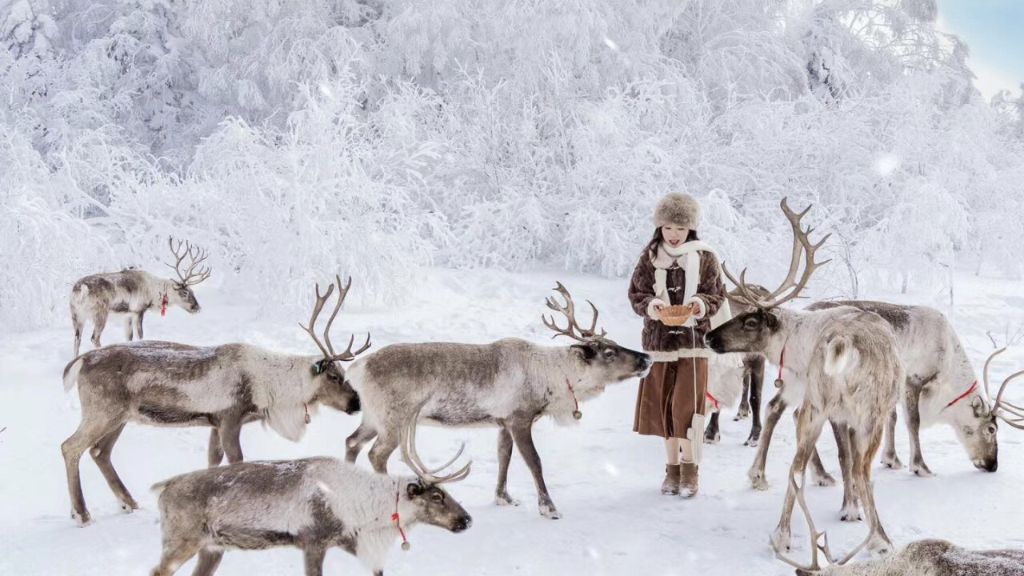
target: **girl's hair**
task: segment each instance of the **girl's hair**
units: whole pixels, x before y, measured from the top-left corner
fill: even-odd
[[[664,240],[661,227],[657,227],[654,232],[652,239],[647,246],[648,255],[653,258],[657,256],[657,249],[660,244]],[[690,228],[685,242],[699,240],[699,238],[696,230]]]

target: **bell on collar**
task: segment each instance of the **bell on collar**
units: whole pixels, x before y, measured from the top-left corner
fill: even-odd
[[[775,388],[779,389],[783,387],[784,383],[783,379],[781,378],[777,378],[774,382],[774,384]]]
[[[578,410],[574,410],[572,414],[575,420],[581,420],[582,416],[582,412]]]
[[[406,541],[401,544],[401,548],[403,551],[407,551],[411,549],[411,544],[407,541]]]

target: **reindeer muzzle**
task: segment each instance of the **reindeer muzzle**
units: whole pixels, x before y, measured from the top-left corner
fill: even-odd
[[[472,526],[472,519],[469,515],[465,515],[456,519],[451,528],[451,532],[457,533],[462,532],[468,529]]]

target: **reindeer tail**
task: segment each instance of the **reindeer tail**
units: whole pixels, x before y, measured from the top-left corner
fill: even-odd
[[[63,374],[64,389],[66,393],[71,390],[75,385],[77,381],[79,373],[81,369],[83,361],[83,356],[80,355],[65,366]]]
[[[826,345],[824,365],[824,372],[830,376],[838,376],[843,374],[848,370],[856,366],[859,360],[859,353],[853,345],[852,338],[845,335],[837,335],[829,339]]]

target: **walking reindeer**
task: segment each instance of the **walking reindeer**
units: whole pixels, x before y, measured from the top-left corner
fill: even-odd
[[[225,453],[232,464],[243,459],[239,436],[242,424],[259,420],[289,440],[298,441],[303,434],[311,413],[321,403],[350,414],[359,411],[359,398],[346,381],[340,361],[350,361],[370,346],[369,337],[359,350],[352,352],[353,336],[346,351],[336,354],[330,340],[330,330],[351,286],[351,278],[344,287],[338,277],[322,297],[317,284],[316,301],[308,326],[303,326],[323,354],[313,356],[277,353],[246,344],[199,347],[161,341],[146,341],[110,346],[87,352],[69,363],[64,370],[65,391],[78,384],[82,415],[78,428],[62,445],[73,518],[84,524],[90,520],[80,483],[79,466],[81,455],[87,448],[125,512],[138,507],[111,464],[111,451],[128,421],[159,426],[212,426],[209,465],[217,466]],[[338,287],[337,303],[323,331],[323,342],[313,332],[323,306]]]
[[[780,307],[800,293],[817,267],[825,263],[815,261],[815,253],[829,236],[814,244],[808,239],[811,229],[803,230],[800,221],[811,207],[798,214],[793,212],[784,198],[781,206],[792,228],[794,241],[790,270],[783,283],[766,297],[757,296],[745,282],[745,269],[737,281],[723,265],[723,271],[743,293],[737,299],[754,309],[707,333],[706,340],[715,352],[759,352],[772,359],[785,357],[784,392],[787,402],[800,405],[797,427],[798,448],[791,466],[791,476],[802,476],[826,421],[836,423],[848,441],[853,488],[863,503],[870,529],[866,539],[850,556],[867,546],[870,551],[880,553],[891,550],[891,542],[884,531],[875,506],[871,476],[871,464],[882,440],[884,419],[896,403],[899,385],[904,376],[895,338],[888,324],[876,314],[848,307],[812,312],[791,310]],[[789,548],[791,515],[797,486],[793,481],[787,490],[782,516],[771,538],[772,546],[778,551]],[[804,270],[797,281],[801,257],[805,260]]]
[[[119,272],[95,274],[81,278],[73,286],[70,302],[71,313],[75,336],[74,352],[76,358],[80,352],[81,338],[86,318],[93,323],[92,343],[97,349],[101,346],[100,339],[110,313],[127,314],[126,325],[126,339],[131,342],[133,335],[143,339],[143,321],[146,311],[159,309],[162,316],[170,305],[181,307],[190,313],[199,313],[200,307],[191,288],[209,278],[211,271],[210,267],[201,265],[208,259],[208,253],[186,241],[176,241],[169,237],[169,246],[175,258],[175,263],[169,266],[176,270],[177,280],[160,278],[142,270],[126,269]],[[188,261],[183,270],[182,265],[187,257]]]
[[[540,513],[547,518],[560,518],[546,487],[532,433],[532,424],[542,416],[553,416],[558,423],[569,423],[582,416],[579,404],[602,393],[607,385],[645,375],[652,362],[648,355],[621,347],[596,329],[598,311],[591,302],[593,321],[588,329],[577,324],[571,294],[559,283],[555,289],[565,300],[564,306],[549,297],[547,307],[566,316],[568,323],[564,329],[557,326],[553,317],[543,321],[558,336],[566,336],[578,342],[568,347],[547,347],[512,338],[482,345],[447,343],[398,344],[385,347],[351,365],[346,376],[360,397],[363,410],[363,422],[346,441],[348,461],[355,461],[364,444],[377,437],[368,455],[374,469],[385,473],[388,459],[399,441],[401,427],[421,404],[423,417],[444,426],[493,425],[498,426],[498,480],[495,494],[498,505],[518,505],[506,490],[506,481],[513,445],[518,448],[532,474],[537,488]]]
[[[796,492],[796,499],[804,515],[808,527],[812,557],[810,564],[801,564],[776,551],[776,557],[795,568],[798,576],[1024,576],[1024,550],[1007,549],[978,551],[965,549],[945,540],[927,539],[912,542],[897,552],[878,559],[849,563],[850,557],[833,562],[826,535],[816,529],[812,515],[803,495],[803,486],[797,487],[793,477],[789,481]],[[819,551],[824,554],[826,565],[822,565]]]
[[[226,549],[253,550],[287,546],[303,549],[306,576],[321,576],[327,550],[335,546],[355,556],[376,576],[382,576],[388,551],[400,537],[403,541],[403,549],[408,549],[407,530],[419,523],[434,525],[458,534],[472,525],[470,514],[441,486],[464,479],[470,473],[470,462],[451,474],[437,476],[461,455],[462,449],[447,464],[432,470],[423,464],[415,448],[415,418],[403,432],[402,456],[417,477],[402,478],[376,474],[333,458],[323,457],[290,461],[248,462],[188,473],[154,485],[158,493],[164,547],[159,565],[151,572],[152,576],[169,576],[193,556],[200,555],[193,576],[209,576],[215,573]]]
[[[807,310],[824,310],[842,306],[849,306],[876,313],[888,322],[895,333],[906,377],[900,402],[905,415],[905,424],[910,435],[911,461],[910,470],[917,476],[931,476],[932,472],[924,461],[919,436],[920,429],[941,422],[952,427],[974,466],[979,469],[994,473],[998,469],[997,412],[979,388],[971,363],[951,324],[939,311],[925,306],[909,306],[869,301],[815,302]],[[766,489],[765,464],[774,428],[788,405],[781,393],[771,400],[761,444],[749,474],[754,488]],[[891,468],[902,467],[895,448],[896,409],[888,418],[882,463]],[[812,460],[814,474],[822,484],[834,483],[815,451]]]

